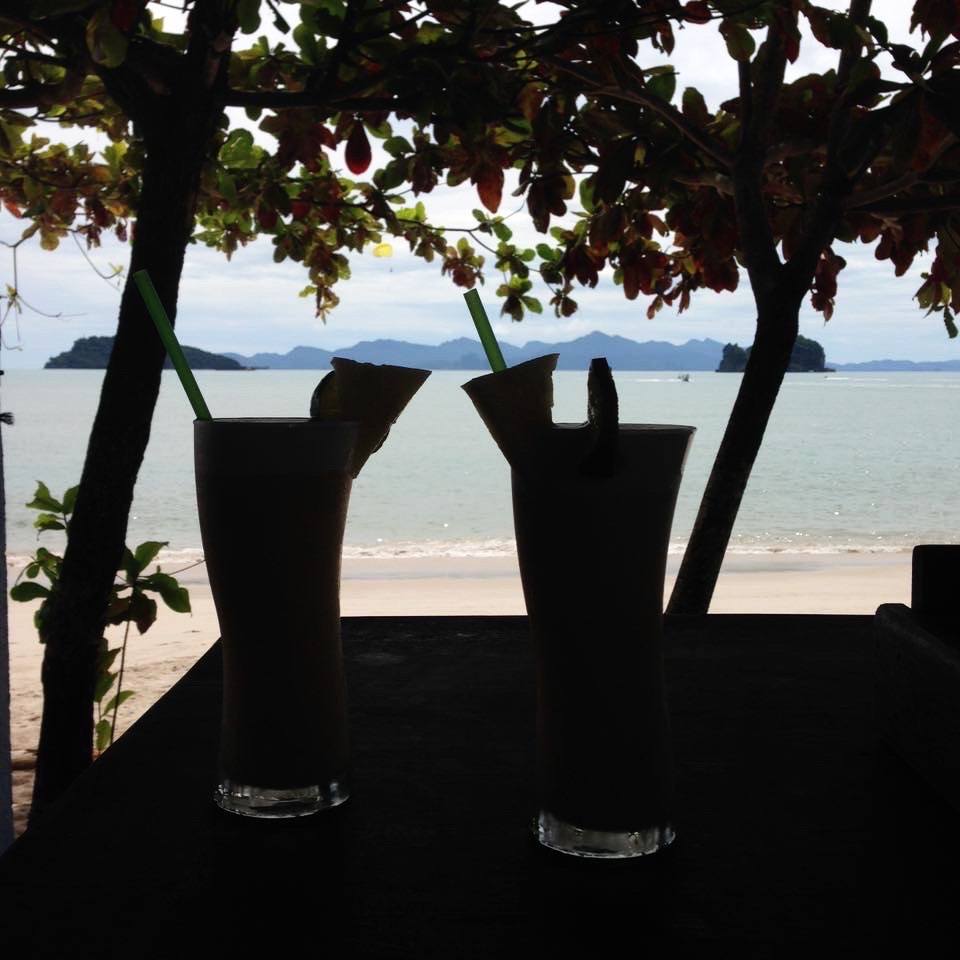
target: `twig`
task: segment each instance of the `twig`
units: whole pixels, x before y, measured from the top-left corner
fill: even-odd
[[[123,641],[121,649],[121,658],[117,684],[117,691],[114,700],[114,708],[111,726],[110,745],[113,745],[118,710],[120,703],[120,697],[122,690],[122,685],[125,662],[125,657],[130,626],[131,621],[127,619],[125,628]]]

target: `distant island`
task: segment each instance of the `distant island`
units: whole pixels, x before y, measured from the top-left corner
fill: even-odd
[[[44,369],[106,369],[115,338],[95,336],[77,339],[71,349],[49,359],[44,365]],[[197,370],[243,370],[248,368],[236,360],[226,356],[212,353],[190,346],[183,346],[183,352],[191,368]],[[169,368],[173,365],[167,357],[165,367]]]
[[[521,346],[501,342],[502,353],[509,366],[548,353],[559,353],[558,370],[586,370],[594,357],[606,357],[614,370],[631,371],[742,372],[749,349],[711,339],[692,339],[680,345],[662,341],[637,342],[623,337],[594,332],[567,342],[530,341]],[[490,369],[479,340],[463,337],[432,346],[389,339],[367,340],[334,351],[300,345],[285,353],[258,353],[248,356],[232,352],[218,355],[191,347],[184,348],[191,366],[197,369],[293,369],[327,370],[334,355],[363,362],[386,363],[435,370],[460,370],[481,371]],[[845,364],[825,362],[823,348],[815,341],[800,336],[793,356],[790,371],[960,371],[960,359],[939,361],[884,360]],[[46,368],[105,368],[114,338],[90,337],[77,340],[72,349],[46,362]]]
[[[793,348],[787,372],[835,372],[825,365],[825,353],[823,347],[816,341],[799,335]],[[723,348],[722,358],[715,372],[744,372],[752,348],[742,348],[737,344],[728,343]]]

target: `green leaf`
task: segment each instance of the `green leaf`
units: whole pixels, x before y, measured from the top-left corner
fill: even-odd
[[[394,189],[406,181],[408,173],[409,158],[403,157],[391,161],[382,169],[375,172],[374,177],[374,182],[381,190],[386,191]]]
[[[236,206],[238,202],[238,197],[234,178],[224,171],[218,172],[218,189],[220,193],[232,206]]]
[[[73,511],[75,506],[78,490],[78,485],[71,487],[64,493],[62,503],[62,513],[69,516]]]
[[[141,571],[137,566],[135,559],[129,548],[125,547],[122,556],[120,569],[126,574],[127,582],[132,584],[137,578]]]
[[[98,673],[95,682],[93,701],[100,704],[103,698],[112,687],[117,676],[117,672],[112,672],[105,668],[102,672]],[[117,650],[111,652],[115,654],[119,652],[120,648],[115,649]]]
[[[118,67],[125,60],[128,46],[128,37],[113,24],[111,17],[111,5],[105,3],[93,15],[87,23],[85,34],[87,47],[94,62],[108,68]]]
[[[96,724],[95,731],[95,747],[98,752],[102,752],[110,745],[112,732],[110,720],[102,719]]]
[[[532,312],[540,315],[543,311],[542,303],[536,298],[528,296],[523,296],[521,299],[526,308]]]
[[[345,17],[346,9],[345,0],[305,0],[305,5],[314,7],[327,13],[336,18],[341,20]]]
[[[54,512],[59,513],[63,511],[63,505],[51,495],[46,485],[42,482],[38,480],[36,490],[32,501],[26,504],[27,508]]]
[[[122,647],[118,647],[111,649],[103,649],[98,658],[97,665],[98,673],[106,674],[109,670],[116,658],[121,652]],[[106,645],[105,637],[102,642]]]
[[[241,30],[244,34],[254,34],[259,27],[261,22],[259,9],[261,0],[237,0],[236,8],[237,22],[239,23]]]
[[[221,148],[218,155],[219,159],[224,166],[234,169],[255,169],[264,156],[264,150],[255,145],[252,133],[244,128],[231,131]]]
[[[384,141],[383,146],[384,150],[392,156],[397,157],[404,154],[413,153],[413,148],[409,142],[403,136],[391,136]]]
[[[949,338],[952,339],[956,338],[958,334],[958,329],[950,310],[948,309],[944,311],[943,316],[944,322]]]
[[[494,221],[492,224],[492,228],[494,233],[498,239],[505,242],[510,240],[512,236],[512,231],[501,221]]]
[[[153,561],[163,547],[167,546],[168,542],[147,541],[138,545],[135,550],[133,557],[138,569],[137,570],[138,575],[143,570]]]
[[[579,186],[579,196],[580,202],[585,212],[590,213],[595,209],[595,205],[593,197],[594,187],[594,177],[590,176],[581,180]]]
[[[425,22],[420,25],[416,35],[415,41],[420,44],[429,44],[434,43],[442,39],[445,33],[444,29],[440,24],[432,22]]]
[[[307,23],[298,23],[293,29],[293,41],[300,49],[300,54],[303,58],[303,62],[309,67],[315,67],[320,60],[322,52],[317,41],[316,28]]]
[[[539,243],[536,247],[536,251],[543,260],[552,261],[557,255],[554,249],[543,243]]]
[[[25,602],[40,598],[49,596],[51,590],[41,584],[31,581],[27,581],[16,584],[10,591],[10,596],[12,600],[19,602]]]
[[[646,88],[650,93],[667,102],[671,101],[676,89],[676,74],[673,68],[654,68],[658,72],[646,78]]]
[[[140,583],[141,588],[158,592],[166,605],[175,612],[190,613],[191,609],[188,590],[180,586],[174,577],[159,572],[142,579]]]
[[[64,525],[57,516],[49,513],[42,513],[37,516],[33,525],[36,529],[42,532],[52,530],[62,530],[66,529]]]
[[[110,144],[104,148],[103,155],[107,162],[112,177],[117,178],[120,176],[123,168],[123,161],[128,149],[128,143],[121,141],[119,142]]]
[[[729,55],[735,60],[742,62],[748,61],[755,50],[755,42],[749,31],[741,25],[725,19],[720,26],[720,31],[724,38]]]
[[[699,90],[688,86],[684,91],[682,98],[682,110],[683,114],[702,126],[707,124],[709,120],[709,112],[704,99]]]
[[[110,699],[104,707],[102,708],[104,713],[111,714],[116,706],[118,708],[127,700],[134,695],[134,691],[128,690],[124,690]]]

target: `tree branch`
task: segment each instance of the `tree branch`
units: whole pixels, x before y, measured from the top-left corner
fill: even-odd
[[[331,113],[341,110],[369,111],[392,110],[402,108],[409,100],[402,98],[381,97],[359,98],[348,96],[341,98],[331,94],[311,91],[243,91],[227,89],[220,99],[221,105],[237,107],[256,107],[270,109],[309,108],[329,108]]]
[[[738,226],[752,288],[759,307],[772,294],[783,267],[769,220],[762,190],[763,171],[770,127],[783,81],[786,59],[783,43],[778,28],[771,23],[764,42],[753,63],[743,61],[738,63],[741,133],[733,174],[734,195]],[[751,66],[755,67],[756,79],[752,77]]]
[[[799,138],[790,140],[785,140],[769,148],[765,153],[764,161],[767,166],[778,163],[790,158],[799,156],[810,157],[823,149],[821,140]]]
[[[771,25],[755,60],[757,75],[754,86],[753,121],[752,139],[756,147],[765,153],[769,144],[770,130],[776,113],[780,95],[783,85],[787,59],[782,34],[777,26]],[[793,12],[792,17],[796,18],[797,14]]]
[[[949,211],[960,209],[960,194],[953,194],[940,196],[892,198],[864,204],[858,206],[856,211],[880,215],[898,215],[914,213]]]
[[[857,41],[844,47],[839,60],[837,75],[837,82],[838,88],[845,90],[849,83],[851,72],[860,54],[862,48],[860,42]],[[851,0],[848,12],[848,17],[856,27],[864,27],[872,5],[872,0]]]
[[[850,179],[839,161],[840,148],[852,114],[854,102],[849,85],[852,70],[861,55],[862,42],[857,34],[855,40],[844,47],[840,55],[837,74],[837,96],[829,120],[826,153],[819,197],[796,252],[787,265],[787,270],[795,289],[806,291],[809,287],[822,252],[833,240],[845,199],[852,187]],[[863,28],[870,13],[872,0],[850,0],[848,16],[854,25]]]
[[[707,187],[724,196],[734,196],[734,190],[731,178],[727,175],[706,173],[701,176],[680,174],[671,177],[671,181],[687,186],[696,188]]]
[[[54,85],[36,84],[18,90],[14,89],[0,89],[0,109],[18,110],[48,106],[51,100],[51,95],[55,96],[55,92],[60,88],[59,84]]]
[[[740,133],[738,150],[742,152],[750,148],[751,144],[751,134],[753,126],[753,96],[750,72],[750,65],[748,61],[737,61],[738,75]]]
[[[860,209],[877,201],[885,199],[903,190],[908,189],[918,183],[920,176],[918,172],[912,171],[899,177],[885,182],[875,187],[852,194],[848,197],[844,204],[845,209]]]
[[[593,88],[591,95],[611,98],[633,103],[645,107],[669,123],[707,155],[729,172],[733,166],[733,158],[723,144],[707,132],[695,124],[669,103],[641,89],[628,90],[602,84],[595,78],[566,63],[548,57],[545,61],[555,68],[570,75],[585,85]]]
[[[827,177],[843,175],[838,166],[837,159],[843,136],[849,122],[853,104],[850,96],[849,81],[852,70],[861,53],[862,44],[858,36],[855,41],[846,45],[841,52],[838,66],[836,88],[838,96],[831,112],[829,122],[827,144],[827,154],[825,168]],[[856,26],[863,27],[870,12],[872,0],[851,0],[848,16]]]
[[[70,66],[70,62],[66,59],[35,51],[31,51],[3,41],[0,45],[0,49],[6,51],[15,56],[15,58],[28,60],[34,62],[64,67]]]

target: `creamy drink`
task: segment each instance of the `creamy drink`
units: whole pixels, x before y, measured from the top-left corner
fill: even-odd
[[[222,636],[224,667],[223,708],[218,804],[232,812],[271,817],[298,816],[338,804],[347,798],[348,745],[339,615],[340,557],[351,482],[356,426],[355,422],[263,418],[195,421],[195,463],[200,524],[209,576]]]
[[[673,778],[670,734],[662,671],[662,604],[667,545],[683,466],[694,428],[685,426],[616,424],[616,398],[607,367],[613,420],[575,425],[551,423],[553,357],[545,357],[473,380],[464,386],[513,469],[514,518],[520,569],[536,660],[537,690],[537,771],[539,806],[536,828],[540,843],[563,852],[590,857],[632,857],[656,851],[672,841],[671,806]],[[610,405],[600,386],[591,395],[591,407]]]
[[[622,844],[624,852],[649,852],[673,839],[670,820],[673,785],[671,746],[661,662],[661,626],[666,553],[681,471],[692,427],[621,425],[619,433],[622,464],[612,478],[581,477],[569,466],[579,463],[587,442],[585,426],[555,425],[552,429],[543,474],[513,472],[514,517],[520,568],[536,658],[539,816],[538,831],[548,846],[572,841],[599,856],[606,843]]]

